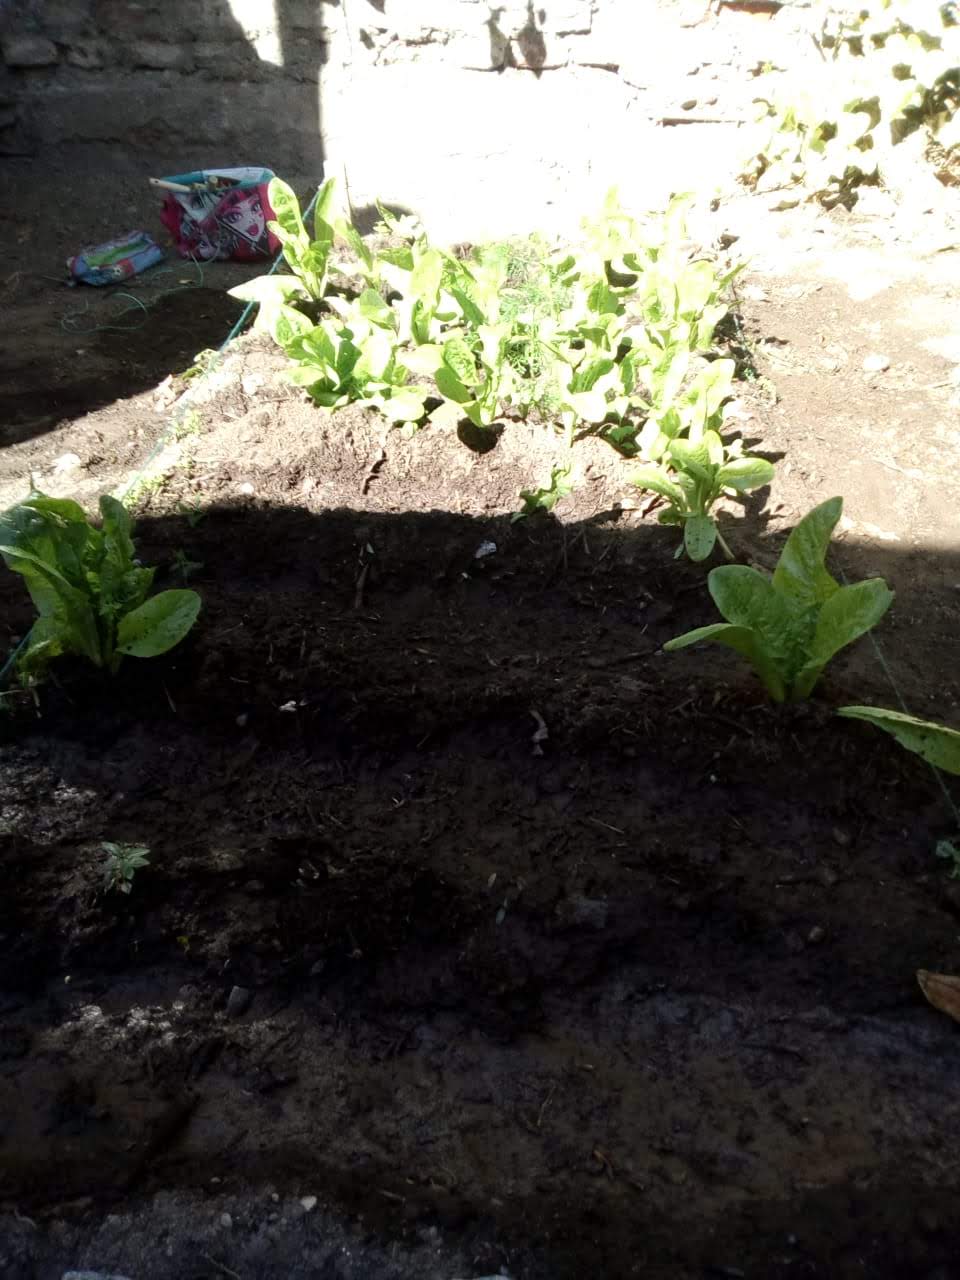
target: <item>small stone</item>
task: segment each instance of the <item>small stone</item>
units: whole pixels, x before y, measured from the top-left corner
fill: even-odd
[[[317,1205],[317,1197],[313,1195],[306,1195],[299,1200],[304,1212],[310,1213]]]
[[[219,1218],[220,1225],[227,1229],[232,1228],[233,1222],[232,1215],[228,1212],[223,1212]]]
[[[13,35],[4,40],[1,47],[3,60],[9,68],[34,68],[55,65],[59,57],[56,45],[45,37],[29,34]]]
[[[862,365],[863,370],[868,373],[886,372],[890,367],[890,361],[887,356],[880,354],[871,354],[864,358]]]
[[[818,925],[811,928],[807,936],[807,941],[812,944],[816,945],[823,941],[826,935],[823,927]]]
[[[850,838],[849,834],[839,828],[833,828],[832,835],[836,844],[843,848],[849,846],[850,842]]]
[[[238,493],[245,496],[250,496],[254,494],[255,490],[254,485],[250,482],[243,482],[238,487]]]
[[[83,465],[82,460],[76,453],[67,452],[56,459],[53,464],[53,472],[56,474],[64,474],[77,469]]]
[[[248,989],[235,985],[231,990],[228,999],[226,1009],[227,1015],[232,1018],[239,1018],[246,1012],[252,1002],[252,992]]]
[[[684,101],[681,105],[681,109],[685,111],[692,111],[698,104],[697,99],[693,98]]]

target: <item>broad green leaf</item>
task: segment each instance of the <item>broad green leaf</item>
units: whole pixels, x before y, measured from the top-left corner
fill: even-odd
[[[578,368],[571,383],[571,390],[575,392],[588,392],[596,388],[597,384],[615,369],[616,365],[614,360],[605,357],[587,362]]]
[[[687,518],[684,522],[684,546],[690,559],[695,562],[700,562],[708,558],[712,552],[716,543],[717,531],[715,521],[708,515],[694,515]]]
[[[268,200],[273,211],[276,222],[288,236],[307,241],[306,230],[301,216],[299,202],[293,189],[280,178],[274,177],[270,182],[268,188]]]
[[[608,412],[608,406],[605,392],[596,389],[579,392],[566,392],[565,397],[565,403],[569,405],[579,417],[588,422],[595,423],[603,422]]]
[[[368,288],[361,292],[357,302],[360,313],[372,322],[386,329],[394,329],[396,325],[396,315],[376,289]]]
[[[839,709],[838,715],[848,718],[862,720],[893,735],[902,746],[919,755],[931,764],[952,774],[960,775],[960,732],[938,724],[895,711],[864,706],[849,706]]]
[[[194,625],[200,610],[201,601],[197,592],[186,590],[168,590],[153,596],[137,609],[123,617],[118,625],[116,649],[118,653],[138,657],[152,657],[165,653],[179,643]]]
[[[472,400],[463,403],[463,412],[468,419],[479,427],[487,427],[491,426],[497,415],[498,406],[495,402]]]
[[[757,644],[756,637],[750,628],[726,623],[718,623],[699,628],[666,642],[663,647],[665,651],[671,652],[697,644],[712,641],[725,645],[744,656],[751,662],[774,701],[785,701],[786,691],[782,677]]]
[[[496,370],[502,361],[505,340],[510,336],[510,326],[506,324],[499,324],[493,325],[485,324],[478,327],[477,333],[481,343],[481,358],[484,365],[491,370]]]
[[[825,559],[832,533],[842,514],[843,499],[837,496],[817,506],[801,519],[789,536],[779,559],[773,579],[776,590],[794,598],[805,607],[821,604],[838,590],[838,584],[825,568]]]
[[[471,393],[460,381],[449,367],[450,366],[443,364],[436,371],[435,376],[439,392],[447,399],[457,404],[465,404],[472,399]]]
[[[335,177],[331,177],[324,182],[318,190],[314,208],[314,241],[331,245],[335,236],[335,226],[338,216],[338,196]]]
[[[814,626],[813,619],[790,598],[779,594],[767,576],[748,566],[726,565],[712,570],[708,578],[708,588],[720,612],[727,621],[748,628],[754,633],[757,649],[780,675],[785,686],[789,688],[806,657]]]
[[[476,358],[473,351],[467,342],[461,337],[452,337],[443,344],[442,351],[443,361],[464,387],[471,387],[477,385],[480,380],[476,366]]]
[[[260,276],[233,287],[227,291],[230,296],[241,301],[265,305],[286,302],[289,298],[296,297],[304,299],[309,298],[309,292],[298,277],[283,274]]]
[[[630,477],[631,482],[641,488],[650,490],[665,498],[682,511],[685,507],[684,493],[663,468],[645,467],[633,472]]]
[[[691,388],[691,396],[703,404],[706,419],[712,418],[732,392],[733,379],[735,375],[735,361],[728,359],[713,360],[707,367],[698,374]]]
[[[697,443],[682,438],[671,441],[667,452],[676,469],[682,469],[701,481],[712,482],[715,474],[715,467],[711,461],[709,447],[704,439]]]
[[[424,344],[409,350],[398,351],[398,359],[411,373],[423,375],[434,375],[443,363],[443,348],[436,344]]]
[[[469,295],[463,288],[451,287],[450,292],[459,305],[464,317],[468,324],[477,327],[485,323],[488,318],[482,309]]]
[[[883,579],[870,579],[837,589],[821,606],[807,661],[797,676],[795,684],[795,695],[802,697],[810,692],[827,662],[839,651],[872,629],[887,611],[894,598]]]
[[[394,351],[393,335],[381,328],[373,325],[359,345],[359,356],[353,367],[353,375],[357,381],[363,382],[369,379],[387,379],[387,371],[390,366]],[[346,377],[342,377],[341,381],[346,381]]]
[[[282,349],[287,350],[298,338],[302,338],[311,333],[314,327],[311,320],[296,309],[282,303],[271,309],[272,338]]]
[[[731,461],[722,466],[717,477],[719,484],[726,488],[731,488],[738,492],[745,492],[771,483],[776,472],[772,464],[766,460],[752,457],[743,457]]]
[[[396,389],[388,399],[384,400],[381,406],[381,410],[390,421],[408,422],[420,421],[424,414],[424,403],[428,392],[427,388],[410,386]]]
[[[285,379],[294,385],[310,389],[322,383],[330,384],[335,379],[335,372],[332,367],[320,362],[305,361],[296,366],[285,371]]]
[[[699,316],[717,289],[717,281],[712,263],[705,261],[690,263],[682,272],[677,283],[678,303],[678,313],[684,316]]]
[[[415,264],[410,277],[409,287],[412,294],[418,299],[431,305],[435,304],[442,280],[443,272],[443,259],[438,250],[430,249],[425,252]]]
[[[552,467],[549,485],[530,491],[520,491],[524,509],[513,517],[515,521],[523,516],[533,514],[538,511],[550,512],[561,499],[572,491],[571,467],[564,465]]]
[[[0,553],[9,569],[23,575],[32,600],[40,616],[49,620],[45,624],[45,634],[51,638],[55,635],[61,652],[71,652],[87,657],[98,666],[102,664],[101,641],[91,600],[82,589],[73,585],[49,563],[30,553],[21,551],[16,546],[0,545]]]

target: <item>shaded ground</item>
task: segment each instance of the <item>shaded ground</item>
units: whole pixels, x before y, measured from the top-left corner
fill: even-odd
[[[0,724],[0,860],[10,890],[0,902],[5,958],[0,1096],[0,1202],[36,1223],[10,1218],[0,1254],[11,1275],[47,1275],[79,1262],[150,1276],[278,1275],[583,1277],[951,1277],[959,1247],[955,1027],[921,1000],[915,970],[960,971],[959,894],[931,852],[955,820],[929,769],[865,727],[832,719],[831,708],[852,701],[894,705],[888,671],[913,710],[956,721],[957,491],[945,450],[956,442],[950,338],[953,255],[852,304],[849,284],[811,249],[816,231],[797,220],[789,237],[758,243],[758,265],[743,289],[744,326],[763,376],[740,396],[743,432],[783,459],[772,491],[727,527],[743,558],[770,565],[800,511],[839,491],[850,523],[833,562],[853,578],[882,572],[898,596],[878,635],[887,671],[867,641],[837,660],[810,708],[771,709],[733,654],[661,654],[663,640],[712,617],[699,568],[672,561],[673,535],[618,502],[627,494],[622,463],[596,441],[578,446],[579,486],[558,516],[511,523],[519,488],[545,477],[558,446],[546,431],[514,426],[483,456],[429,430],[407,440],[357,411],[326,420],[277,380],[277,358],[253,340],[228,359],[172,472],[143,498],[141,553],[175,583],[177,552],[194,562],[204,618],[180,653],[103,683],[74,668]],[[150,394],[53,433],[49,459],[72,447],[84,465],[57,482],[90,497],[130,466],[121,441],[137,431],[146,448],[163,423]],[[99,895],[99,840],[143,841],[152,854],[128,901]],[[19,583],[0,578],[3,641],[30,625]],[[865,374],[863,357],[880,352],[890,369]],[[8,484],[25,454],[0,453]],[[102,461],[80,451],[100,430]]]

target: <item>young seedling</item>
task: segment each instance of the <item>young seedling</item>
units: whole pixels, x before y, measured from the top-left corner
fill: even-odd
[[[172,560],[172,568],[180,577],[184,584],[188,582],[190,577],[204,568],[204,562],[191,560],[183,548],[179,548],[175,553]]]
[[[22,575],[38,613],[19,663],[22,674],[35,675],[54,657],[69,654],[85,657],[99,667],[115,672],[124,656],[151,657],[163,654],[180,642],[193,626],[200,610],[200,597],[191,590],[168,590],[149,597],[155,571],[136,562],[130,517],[122,503],[107,494],[100,499],[101,526],[92,525],[77,502],[37,494],[0,516],[0,555],[10,569]]]
[[[149,865],[149,847],[127,843],[105,841],[100,845],[106,855],[103,867],[104,892],[116,891],[129,895],[132,890],[136,870]]]
[[[656,466],[642,468],[631,477],[634,483],[665,498],[669,505],[658,517],[661,524],[681,525],[684,539],[676,554],[677,558],[685,551],[691,560],[698,562],[708,559],[718,541],[727,558],[733,560],[733,554],[718,528],[712,509],[721,496],[743,493],[771,483],[774,475],[774,466],[764,459],[741,455],[737,447],[727,446],[716,431],[706,431],[698,444],[686,439],[673,439],[666,448],[670,467]]]
[[[664,644],[664,650],[673,651],[710,640],[726,645],[749,659],[773,700],[780,702],[804,698],[811,693],[826,665],[835,654],[874,627],[892,603],[893,596],[882,579],[871,579],[841,588],[825,568],[825,559],[832,532],[842,513],[842,498],[836,497],[815,508],[804,517],[789,536],[772,578],[750,567],[737,565],[719,566],[708,575],[709,591],[726,622],[695,629]]]

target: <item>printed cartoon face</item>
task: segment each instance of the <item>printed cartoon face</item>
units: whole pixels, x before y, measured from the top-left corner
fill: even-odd
[[[264,235],[266,228],[266,219],[259,194],[255,190],[242,195],[238,192],[238,198],[222,211],[222,219],[233,232],[252,244],[256,244]]]

